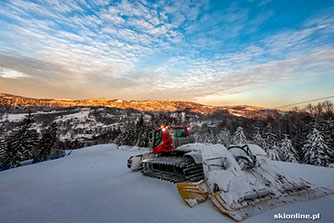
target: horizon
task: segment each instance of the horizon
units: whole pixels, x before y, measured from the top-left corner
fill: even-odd
[[[309,109],[306,107],[310,104],[314,106],[315,106],[320,103],[328,101],[333,103],[334,97],[334,95],[329,97],[314,99],[307,101],[300,102],[296,102],[292,104],[287,104],[279,106],[273,107],[268,107],[260,106],[249,104],[244,104],[222,105],[213,105],[201,103],[200,102],[181,100],[150,100],[146,99],[140,100],[135,100],[129,99],[129,100],[118,98],[85,98],[81,99],[51,98],[46,98],[40,97],[42,98],[33,97],[18,95],[13,94],[4,92],[0,92],[0,96],[4,94],[4,95],[8,95],[16,97],[21,97],[29,99],[42,100],[52,100],[69,101],[92,100],[121,101],[125,101],[129,102],[133,101],[137,102],[154,101],[152,102],[158,101],[156,102],[163,101],[168,101],[186,103],[196,103],[200,105],[206,106],[219,107],[232,107],[230,108],[241,106],[251,107],[259,109],[265,109],[283,111],[285,112],[290,111],[294,111],[296,108],[301,111]]]
[[[56,1],[49,3],[37,0],[31,1],[0,1],[0,91],[27,97],[72,100],[104,98],[110,100],[114,99],[143,101],[148,100],[159,100],[186,101],[215,106],[231,105],[245,105],[271,108],[333,95],[334,73],[334,3],[330,1],[223,1],[144,1],[95,1],[95,3],[85,1],[66,3]]]

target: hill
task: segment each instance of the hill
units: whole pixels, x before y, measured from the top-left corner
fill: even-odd
[[[247,117],[252,116],[262,116],[268,112],[273,111],[273,110],[260,107],[250,106],[246,105],[230,106],[213,106],[205,105],[193,102],[181,101],[151,101],[153,100],[136,101],[132,100],[130,101],[115,99],[111,100],[107,99],[95,99],[75,100],[53,99],[44,99],[30,98],[8,94],[0,93],[0,105],[15,106],[38,106],[61,107],[110,107],[124,109],[133,109],[141,111],[167,111],[171,112],[178,111],[186,111],[204,114],[211,114],[218,111],[223,111],[228,112],[234,115]]]

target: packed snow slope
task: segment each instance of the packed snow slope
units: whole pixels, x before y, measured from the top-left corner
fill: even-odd
[[[129,156],[142,152],[137,149],[130,149],[126,147],[119,148],[115,145],[99,145],[73,151],[71,155],[61,159],[44,162],[0,172],[0,222],[12,223],[21,222],[106,222],[134,222],[138,223],[143,222],[147,223],[154,222],[164,223],[177,222],[188,223],[201,222],[220,223],[233,221],[219,212],[209,200],[204,203],[192,208],[187,207],[177,192],[176,185],[143,176],[138,172],[131,172],[126,166],[126,162]],[[333,208],[334,204],[334,195],[315,200],[292,204],[268,211],[247,219],[243,222],[312,222],[305,220],[298,221],[288,220],[274,220],[274,214],[281,213],[321,213],[321,219],[313,222],[332,223],[334,218]],[[317,185],[334,189],[334,169],[313,166],[279,162],[272,163],[289,174],[296,174]]]

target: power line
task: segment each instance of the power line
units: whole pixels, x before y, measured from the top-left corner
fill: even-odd
[[[334,98],[334,96],[326,96],[328,97],[319,98],[306,101],[299,102],[295,103],[282,106],[276,107],[275,109],[287,107],[298,105],[311,102],[322,100],[327,99]]]

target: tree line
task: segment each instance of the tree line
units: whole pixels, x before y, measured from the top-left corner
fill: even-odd
[[[315,105],[309,104],[303,109],[299,109],[295,108],[288,112],[274,112],[263,119],[259,118],[251,119],[239,118],[232,121],[228,118],[221,120],[220,124],[218,128],[210,128],[205,131],[194,132],[198,142],[219,143],[227,146],[238,143],[253,143],[259,145],[267,152],[269,157],[274,160],[278,160],[304,163],[322,166],[327,166],[334,162],[334,109],[333,105],[329,100]]]
[[[322,166],[327,166],[334,162],[334,120],[333,105],[329,100],[315,105],[307,105],[305,109],[299,110],[295,108],[288,112],[273,112],[265,118],[255,118],[251,119],[223,114],[204,115],[196,115],[189,113],[185,115],[177,115],[169,113],[162,113],[145,122],[141,119],[136,121],[126,122],[121,131],[120,140],[120,144],[126,145],[149,146],[150,141],[146,138],[153,131],[154,127],[158,127],[162,124],[169,125],[188,125],[194,123],[190,128],[192,134],[195,138],[197,142],[205,143],[222,144],[227,147],[234,144],[254,143],[263,148],[271,159],[283,161],[304,163]],[[200,122],[200,125],[195,124]]]
[[[123,145],[147,147],[151,146],[153,130],[161,125],[190,125],[190,132],[198,142],[228,145],[243,143],[253,143],[258,145],[266,151],[271,159],[284,161],[297,162],[326,166],[333,162],[334,138],[334,119],[333,104],[327,101],[316,105],[308,105],[301,110],[295,108],[288,112],[282,112],[278,111],[269,113],[266,117],[250,118],[233,116],[225,112],[210,114],[200,114],[186,111],[172,112],[143,113],[135,119],[129,116],[119,121],[121,127],[94,134],[88,139],[80,139],[74,134],[71,139],[60,140],[58,136],[62,131],[55,122],[44,124],[36,123],[33,116],[29,113],[9,134],[0,136],[0,167],[18,165],[22,161],[29,159],[36,161],[55,157],[64,154],[64,149],[75,149],[96,144],[113,143]],[[68,124],[69,132],[74,127]],[[40,132],[35,130],[42,127]],[[149,118],[143,118],[149,114]],[[89,124],[85,128],[89,129]]]

